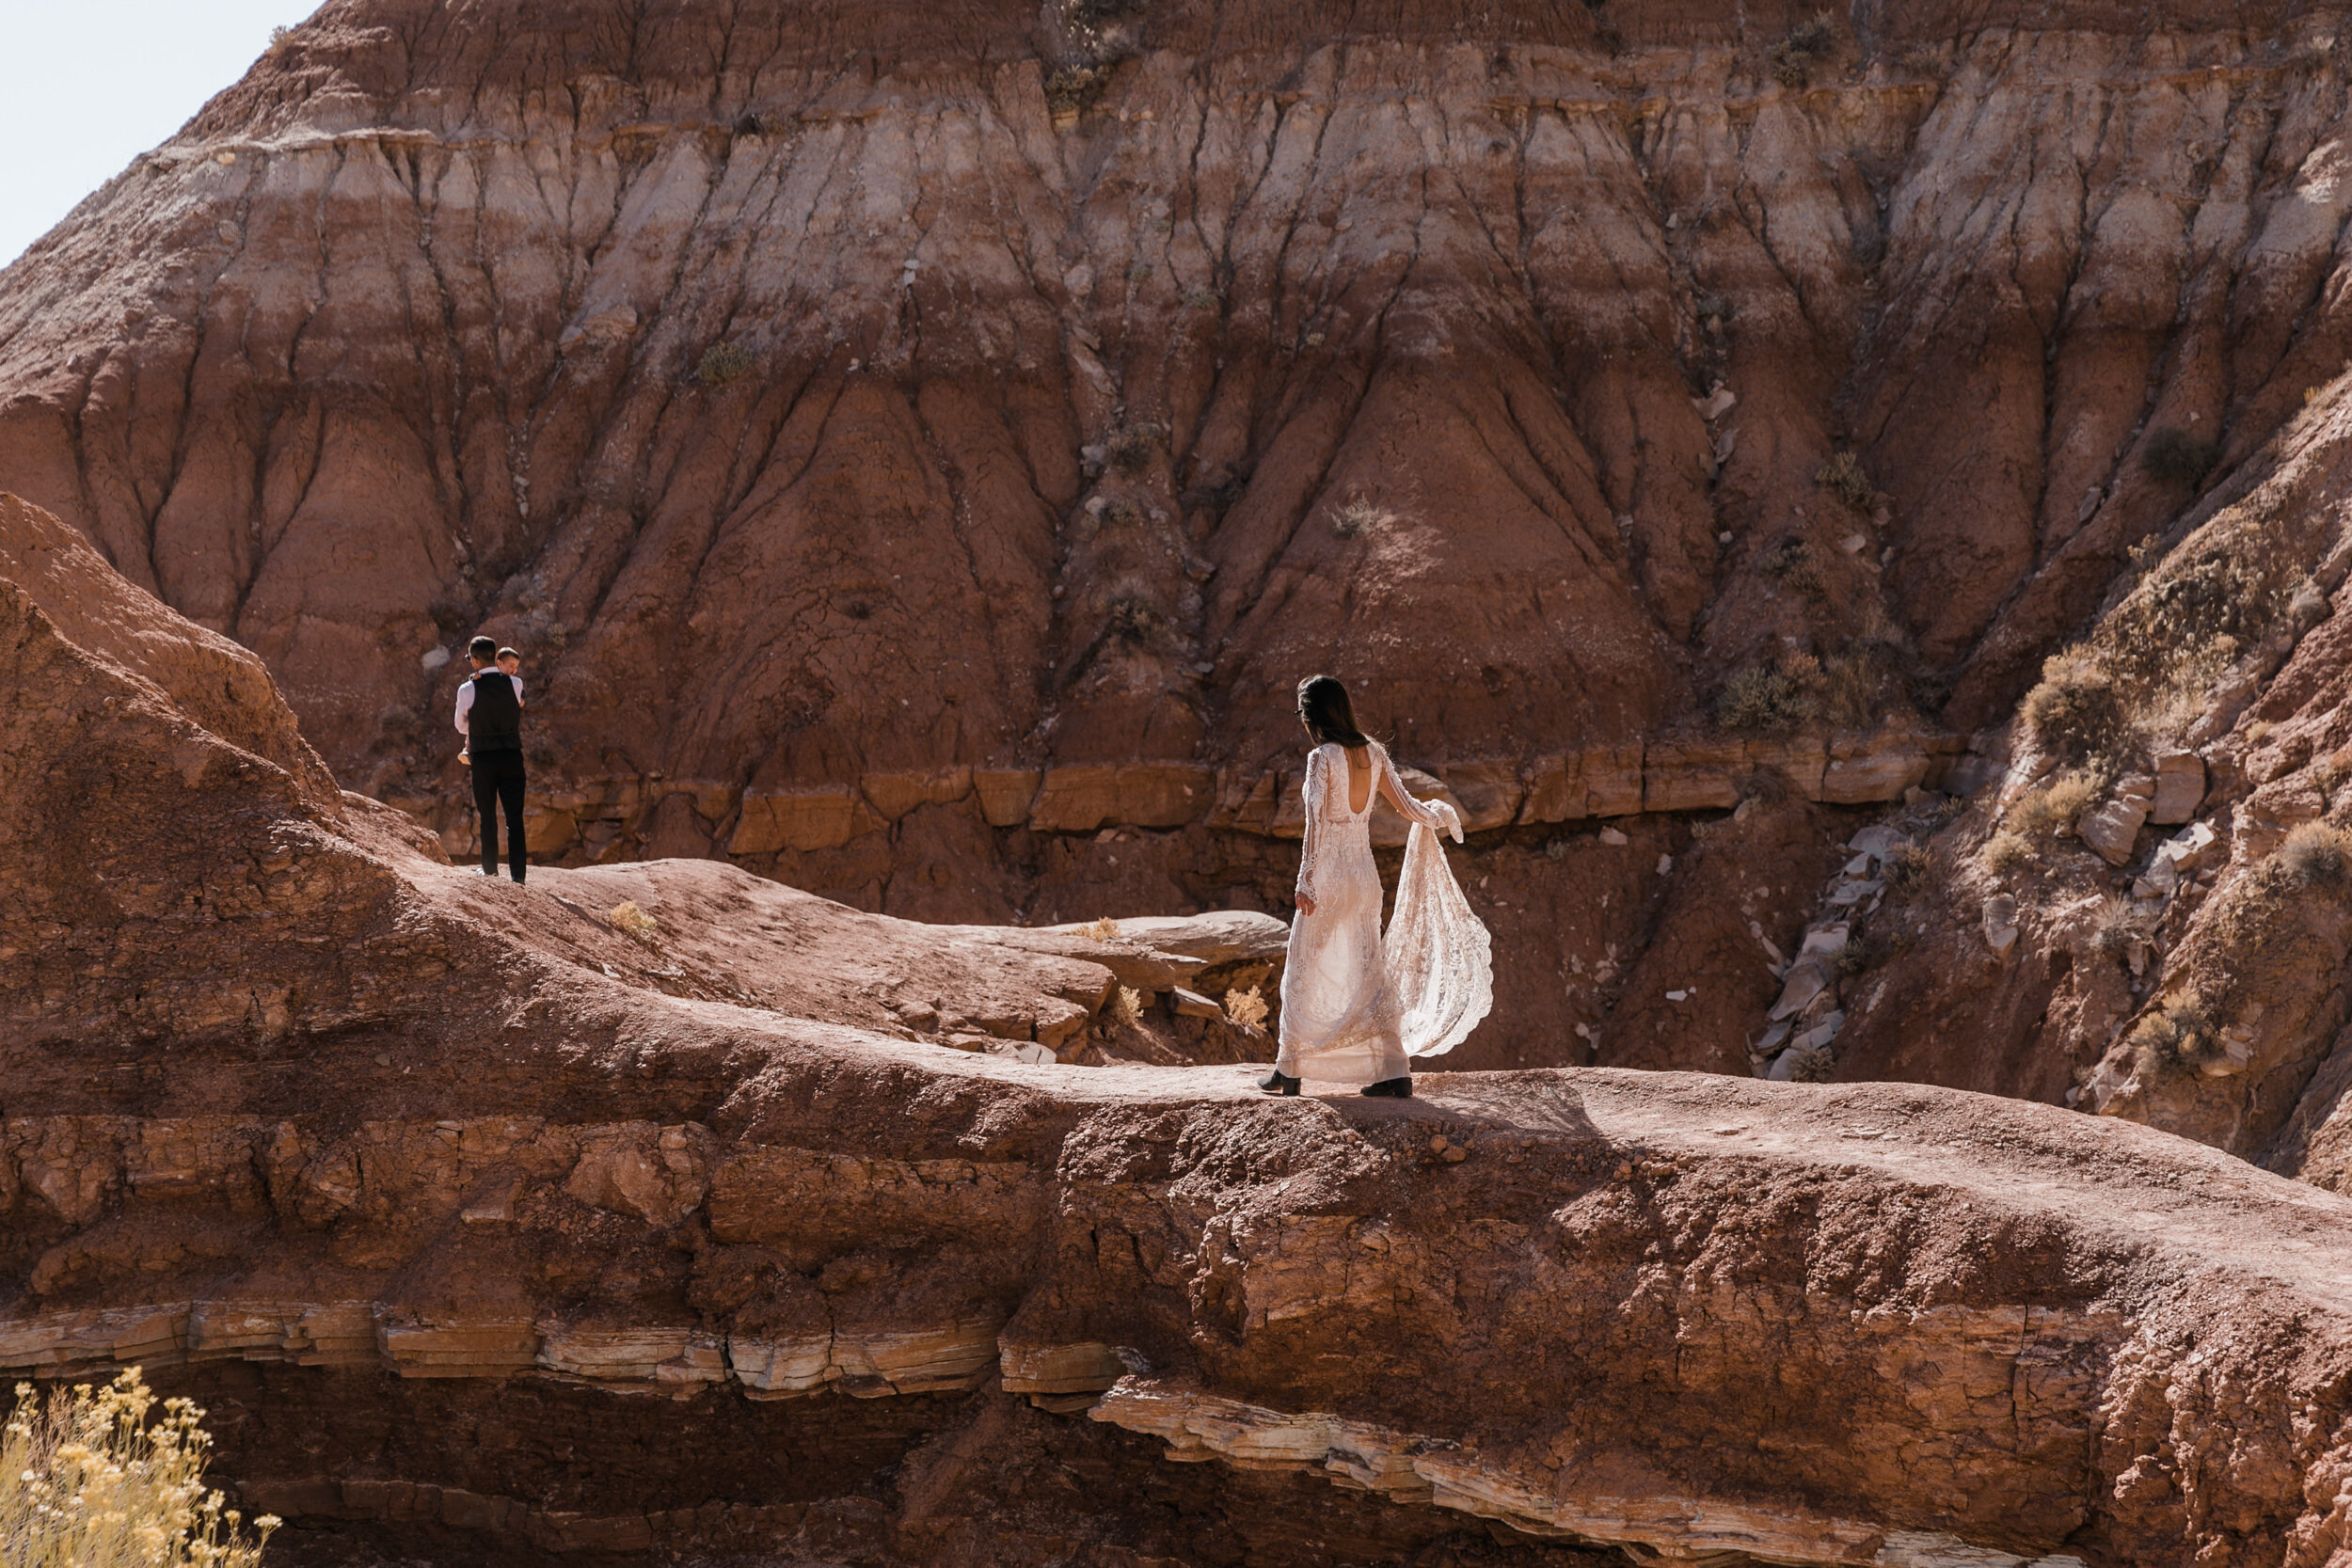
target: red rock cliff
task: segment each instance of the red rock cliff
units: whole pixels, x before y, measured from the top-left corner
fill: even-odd
[[[534,683],[540,848],[576,862],[710,853],[894,913],[981,920],[1280,899],[1295,678],[1330,667],[1485,830],[1466,870],[1500,936],[1504,1003],[1467,1063],[1603,1055],[1728,1066],[1775,989],[1757,942],[1792,949],[1846,805],[1934,780],[2096,608],[2131,546],[2257,451],[2341,364],[2334,13],[2308,8],[1855,8],[1820,27],[1798,7],[1260,7],[1157,0],[957,7],[447,6],[331,4],[175,137],[110,183],[0,280],[0,480],[83,529],[131,579],[262,654],[329,764],[373,794],[457,822],[447,651],[480,625],[526,649]],[[2200,462],[2149,471],[2154,443],[2211,440]],[[1692,816],[1757,801],[1730,830]],[[1724,977],[1661,1012],[1701,969]],[[1591,819],[1641,813],[1609,844]]]

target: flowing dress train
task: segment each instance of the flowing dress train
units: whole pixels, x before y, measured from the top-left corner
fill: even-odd
[[[1369,749],[1375,775],[1363,812],[1350,810],[1348,764],[1343,747],[1325,743],[1310,753],[1304,788],[1305,835],[1296,891],[1317,906],[1294,917],[1282,981],[1279,1071],[1306,1080],[1360,1085],[1407,1075],[1409,1057],[1442,1053],[1466,1037],[1491,1007],[1491,942],[1447,868],[1439,830],[1461,841],[1459,816],[1446,801],[1417,801],[1406,791],[1385,749],[1374,742]],[[1385,780],[1412,824],[1393,913],[1384,941],[1380,924],[1383,896],[1370,840],[1370,819]]]

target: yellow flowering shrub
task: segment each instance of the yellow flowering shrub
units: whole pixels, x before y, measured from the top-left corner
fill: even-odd
[[[164,1400],[160,1420],[147,1420],[157,1402],[135,1367],[103,1388],[85,1384],[52,1391],[45,1402],[29,1384],[16,1386],[16,1406],[0,1436],[0,1563],[22,1568],[253,1568],[279,1520],[267,1514],[255,1519],[248,1537],[239,1512],[224,1508],[222,1495],[201,1485],[212,1439],[199,1428],[203,1411],[185,1399]]]

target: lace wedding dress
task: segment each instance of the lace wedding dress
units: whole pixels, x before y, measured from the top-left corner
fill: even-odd
[[[1462,838],[1458,815],[1445,801],[1417,801],[1406,792],[1383,747],[1370,745],[1374,780],[1361,812],[1350,811],[1350,768],[1343,747],[1326,743],[1310,753],[1304,788],[1306,828],[1297,891],[1316,907],[1294,917],[1282,983],[1279,1071],[1303,1079],[1360,1085],[1407,1075],[1407,1057],[1442,1054],[1467,1037],[1491,1007],[1491,939],[1451,876],[1437,832]],[[1385,781],[1413,824],[1391,922],[1384,941],[1380,925],[1383,896],[1370,841],[1370,819]]]

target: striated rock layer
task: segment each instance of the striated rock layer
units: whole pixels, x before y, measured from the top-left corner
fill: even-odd
[[[1269,7],[1177,0],[919,7],[472,5],[335,0],[175,137],[100,192],[0,281],[0,480],[87,534],[133,582],[262,655],[337,773],[464,840],[447,655],[480,625],[524,649],[533,683],[535,847],[567,863],[715,855],[878,911],[968,923],[1280,903],[1294,680],[1325,666],[1357,681],[1402,756],[1445,781],[1481,830],[1469,879],[1498,933],[1505,1002],[1464,1065],[1582,1059],[1738,1064],[1776,989],[1758,942],[1792,951],[1850,806],[1939,784],[2099,601],[2130,547],[2270,442],[2342,364],[2334,130],[2345,99],[2334,13],[2317,8],[1856,7],[1820,29],[1803,6]],[[1669,1022],[1659,999],[1734,951],[1742,961]],[[1743,798],[1757,808],[1726,841],[1697,831]],[[1629,813],[1622,853],[1592,821]]]
[[[230,654],[165,612],[85,617],[70,638],[43,595],[97,569],[66,534],[56,573],[5,583],[10,747],[0,787],[13,898],[0,915],[0,978],[16,1012],[0,1042],[0,1365],[49,1377],[132,1362],[214,1406],[224,1481],[294,1523],[277,1545],[292,1562],[645,1560],[658,1552],[772,1562],[1537,1561],[2319,1566],[2352,1549],[2352,1275],[2347,1200],[2148,1128],[1939,1088],[1780,1085],[1598,1069],[1423,1076],[1416,1101],[1264,1100],[1241,1067],[1078,1066],[1026,1056],[1057,1030],[1102,1031],[1119,972],[1056,933],[942,930],[854,911],[710,863],[535,872],[524,889],[451,865],[395,813],[308,790],[305,753],[267,754],[283,706],[183,707],[173,685]],[[1128,932],[1120,966],[1246,958],[1231,926]],[[1012,1053],[919,1037],[907,1013],[951,1004]]]

